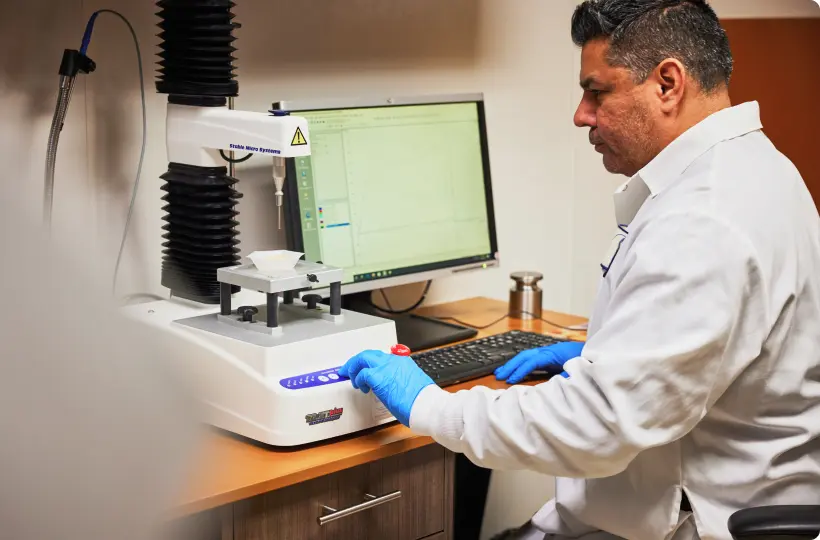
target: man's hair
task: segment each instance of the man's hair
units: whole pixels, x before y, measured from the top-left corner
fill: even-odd
[[[733,60],[728,38],[715,12],[705,0],[586,0],[576,8],[572,20],[572,39],[576,45],[581,46],[594,39],[605,38],[609,40],[610,47],[607,59],[611,65],[629,68],[638,84],[644,82],[655,68],[666,58],[674,58],[680,61],[705,92],[709,93],[729,83],[733,68]]]

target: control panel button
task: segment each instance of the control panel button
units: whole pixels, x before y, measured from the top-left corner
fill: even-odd
[[[278,382],[281,386],[289,390],[295,390],[309,389],[343,382],[347,379],[338,374],[339,368],[332,368],[310,373],[302,374],[282,379]]]

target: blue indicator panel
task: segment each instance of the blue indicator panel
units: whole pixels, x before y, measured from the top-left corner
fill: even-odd
[[[349,379],[341,377],[338,373],[340,367],[328,369],[322,371],[305,374],[283,379],[279,381],[282,387],[293,390],[322,386],[347,381]]]

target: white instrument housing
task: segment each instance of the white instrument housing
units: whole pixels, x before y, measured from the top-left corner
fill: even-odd
[[[207,167],[224,166],[225,162],[219,154],[219,150],[254,153],[283,158],[310,156],[310,143],[308,137],[308,121],[303,117],[234,110],[222,107],[189,106],[169,103],[167,107],[166,126],[166,141],[168,158],[170,162]]]
[[[338,375],[338,369],[351,357],[367,349],[388,351],[397,342],[394,321],[346,311],[334,319],[326,317],[327,305],[310,310],[299,300],[280,307],[279,316],[284,324],[280,335],[267,335],[219,322],[219,307],[174,300],[165,300],[126,307],[125,314],[173,336],[171,356],[194,385],[206,407],[207,422],[217,427],[268,445],[286,447],[302,445],[330,439],[391,422],[395,419],[372,394],[363,394]],[[259,305],[260,317],[264,312],[264,295],[243,290],[251,305]]]

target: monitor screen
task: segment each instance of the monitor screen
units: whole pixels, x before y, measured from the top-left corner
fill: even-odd
[[[383,281],[444,269],[495,262],[497,251],[482,100],[471,101],[329,108],[292,111],[308,120],[312,149],[311,157],[294,159],[288,172],[289,207],[290,248],[305,252],[305,260],[321,262],[344,269],[344,285],[360,284],[359,290],[387,286]],[[293,207],[298,197],[298,211]]]

